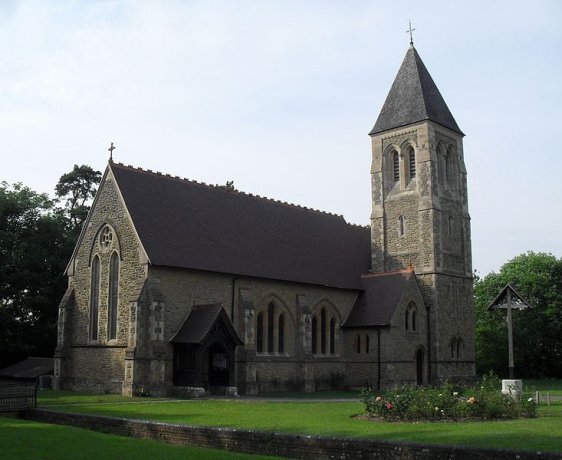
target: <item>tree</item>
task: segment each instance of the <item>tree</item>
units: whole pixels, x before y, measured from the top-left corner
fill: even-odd
[[[97,187],[101,179],[101,172],[93,170],[90,166],[84,165],[75,165],[72,171],[61,176],[55,188],[56,196],[60,199],[65,199],[65,211],[66,217],[70,220],[73,234],[77,237],[90,209],[89,202],[95,195]]]
[[[57,307],[65,291],[67,283],[64,272],[71,255],[79,232],[89,210],[88,201],[95,195],[95,185],[99,183],[101,174],[86,165],[75,166],[72,172],[62,175],[56,187],[57,197],[66,198],[65,209],[57,207],[57,200],[52,200],[45,194],[39,194],[21,184],[10,185],[5,182],[0,183],[0,351],[0,368],[31,355],[42,356],[52,356],[56,345]]]
[[[535,308],[519,311],[513,313],[514,328],[515,368],[517,377],[562,377],[562,286],[562,261],[551,254],[527,252],[512,259],[502,266],[499,273],[491,273],[482,279],[475,277],[474,293],[475,297],[476,323],[477,367],[480,374],[492,370],[499,375],[506,375],[508,365],[506,315],[504,310],[487,311],[487,306],[507,283],[511,283],[515,288]]]
[[[55,346],[57,305],[65,289],[65,281],[62,275],[68,258],[72,250],[72,242],[68,241],[66,234],[66,225],[60,214],[55,212],[53,202],[44,194],[39,194],[20,184],[10,186],[4,182],[0,185],[0,347],[3,351],[1,359],[5,365],[7,360],[11,361],[33,354],[43,355],[46,350],[52,350]]]

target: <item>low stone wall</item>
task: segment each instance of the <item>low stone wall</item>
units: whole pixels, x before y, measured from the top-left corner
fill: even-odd
[[[527,452],[499,449],[490,449],[432,445],[374,440],[299,435],[278,433],[271,433],[249,430],[193,426],[88,415],[64,413],[41,409],[30,409],[23,416],[27,419],[49,423],[73,426],[112,434],[157,440],[175,444],[187,444],[193,446],[222,449],[253,454],[281,456],[300,459],[361,459],[376,458],[382,460],[487,460],[491,459],[510,460],[547,460],[562,459],[562,453]]]

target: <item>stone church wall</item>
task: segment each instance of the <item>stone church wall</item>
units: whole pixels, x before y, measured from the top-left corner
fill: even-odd
[[[129,324],[129,309],[131,297],[137,290],[137,286],[146,276],[146,260],[143,255],[134,230],[123,206],[113,179],[109,174],[100,190],[90,214],[73,260],[69,268],[69,286],[74,289],[74,303],[67,306],[64,343],[58,343],[57,354],[60,360],[61,375],[59,381],[61,388],[100,391],[121,392],[121,385],[124,379],[124,354],[128,344]],[[119,294],[117,324],[117,339],[108,340],[108,293],[109,260],[113,252],[118,252],[120,259]],[[91,262],[96,254],[100,260],[99,331],[97,340],[90,340],[90,306]],[[104,247],[100,246],[101,230],[109,224],[112,234],[111,243]]]
[[[334,385],[344,386],[345,374],[345,361],[349,352],[340,326],[349,314],[358,292],[289,282],[267,280],[191,270],[156,267],[150,267],[150,278],[159,280],[164,299],[165,311],[163,325],[166,375],[171,375],[173,364],[173,347],[167,343],[179,329],[194,305],[221,304],[231,319],[235,328],[245,344],[237,348],[236,359],[238,385],[242,391],[257,392],[305,389],[305,380],[309,380],[308,389],[325,389]],[[313,355],[310,342],[310,322],[313,315],[319,318],[322,307],[327,311],[327,321],[334,317],[336,323],[335,353]],[[269,303],[275,304],[274,350],[258,353],[256,349],[256,317],[261,312],[267,313]],[[285,317],[285,348],[283,352],[277,351],[277,319],[281,312]],[[267,343],[267,331],[263,341]]]

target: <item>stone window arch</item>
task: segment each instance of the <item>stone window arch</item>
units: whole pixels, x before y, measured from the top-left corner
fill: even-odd
[[[285,305],[276,296],[269,296],[262,304],[262,308],[257,310],[256,319],[256,353],[261,354],[285,354],[291,351],[291,342],[287,342],[288,336],[288,332],[291,331],[291,324],[293,320]]]
[[[89,338],[93,341],[97,341],[99,337],[99,316],[100,294],[100,259],[97,254],[92,258],[91,271],[90,298],[89,327]]]
[[[311,329],[311,335],[312,343],[311,349],[313,354],[326,355],[336,355],[336,330],[339,323],[339,319],[336,314],[334,309],[329,305],[321,305],[313,311]]]
[[[118,306],[119,300],[119,291],[120,265],[119,254],[114,250],[109,260],[108,307],[108,340],[113,340],[117,339]]]

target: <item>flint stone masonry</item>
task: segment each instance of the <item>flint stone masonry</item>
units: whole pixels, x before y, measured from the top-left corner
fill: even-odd
[[[88,415],[63,413],[40,409],[33,409],[24,413],[23,417],[29,420],[55,424],[72,426],[111,434],[162,441],[172,444],[188,445],[207,448],[214,448],[251,454],[267,455],[316,460],[325,459],[361,459],[376,458],[382,460],[514,460],[562,460],[562,453],[519,451],[500,449],[429,445],[414,443],[331,437],[311,436],[238,429],[182,425]]]

